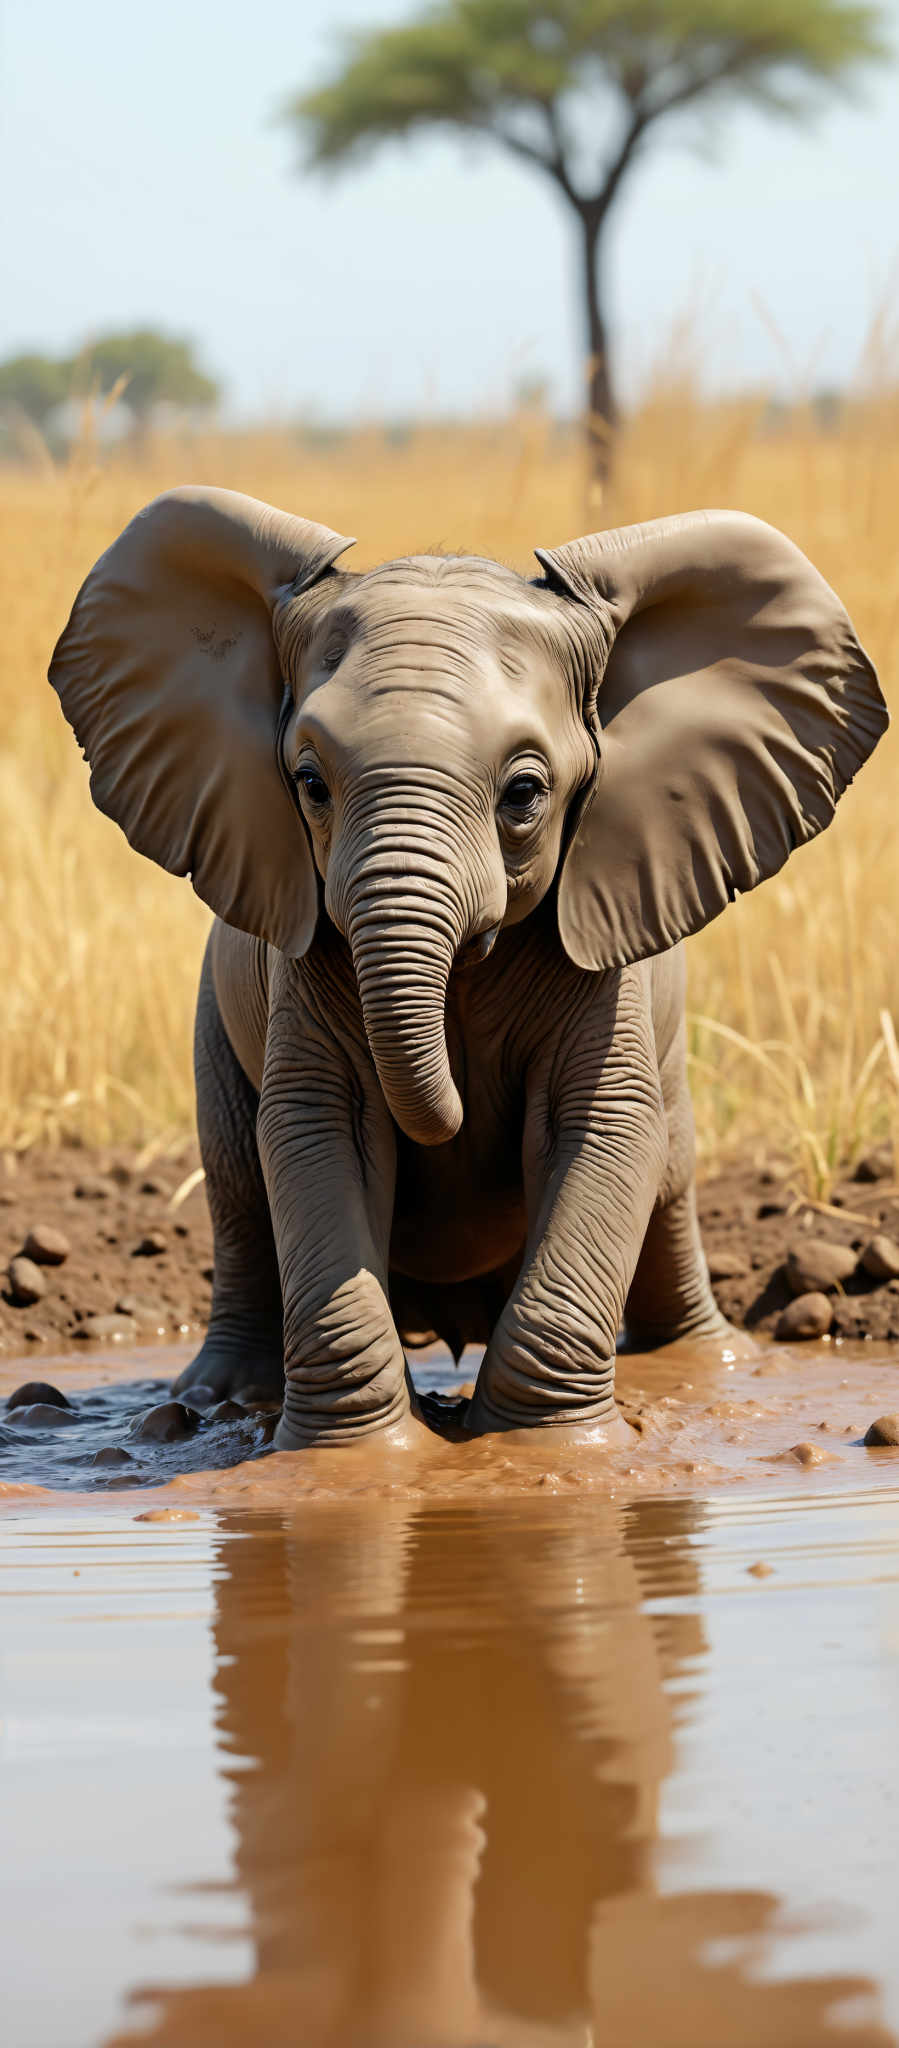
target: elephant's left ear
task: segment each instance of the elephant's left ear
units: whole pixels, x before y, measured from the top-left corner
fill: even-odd
[[[829,823],[837,801],[884,731],[889,719],[874,672],[837,597],[799,550],[780,533],[754,518],[729,512],[701,512],[592,536],[537,554],[550,584],[599,615],[601,638],[610,651],[596,698],[597,775],[568,849],[559,883],[558,912],[562,942],[575,964],[592,971],[621,966],[665,950],[711,921],[733,898],[777,872],[795,847],[811,839]]]

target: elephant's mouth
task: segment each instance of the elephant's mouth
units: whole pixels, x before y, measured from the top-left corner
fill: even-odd
[[[501,923],[497,922],[462,947],[456,954],[453,965],[453,972],[466,972],[486,959],[493,950],[500,928]]]

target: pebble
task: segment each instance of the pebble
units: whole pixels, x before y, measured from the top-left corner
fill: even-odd
[[[94,1467],[117,1467],[133,1463],[132,1454],[120,1446],[107,1446],[98,1450],[94,1455],[91,1462]]]
[[[798,1296],[783,1310],[775,1327],[774,1336],[779,1341],[803,1340],[820,1338],[829,1331],[833,1313],[832,1304],[822,1292],[812,1291]]]
[[[49,1383],[32,1381],[21,1385],[8,1396],[7,1410],[39,1403],[65,1409],[70,1408],[70,1403],[61,1391]]]
[[[17,1306],[31,1306],[45,1296],[47,1284],[40,1267],[30,1258],[19,1254],[10,1261],[8,1269],[8,1282],[13,1301]]]
[[[870,1425],[864,1436],[864,1444],[869,1447],[899,1446],[899,1414],[880,1416]]]
[[[153,1257],[158,1256],[166,1252],[168,1248],[168,1239],[162,1231],[150,1231],[142,1238],[134,1250],[133,1256],[140,1257]]]
[[[792,1459],[801,1466],[808,1468],[832,1460],[833,1454],[825,1448],[803,1440],[793,1446],[783,1455]]]
[[[140,1186],[140,1193],[145,1196],[158,1196],[168,1198],[171,1191],[168,1185],[162,1181],[153,1177],[149,1177],[144,1179]]]
[[[852,1177],[857,1182],[868,1183],[892,1179],[894,1171],[894,1162],[892,1148],[888,1146],[881,1146],[870,1151],[858,1161]]]
[[[129,1317],[139,1326],[142,1331],[151,1330],[159,1334],[164,1333],[168,1326],[168,1320],[165,1310],[158,1302],[128,1292],[116,1301],[115,1308],[117,1316]]]
[[[282,1406],[282,1397],[280,1393],[275,1394],[271,1386],[264,1386],[253,1382],[238,1389],[234,1397],[246,1410],[263,1412],[280,1411]]]
[[[832,1243],[828,1240],[810,1238],[789,1248],[786,1261],[787,1279],[793,1294],[797,1296],[826,1291],[844,1284],[856,1270],[856,1254],[848,1247]]]
[[[23,1246],[23,1255],[40,1265],[59,1266],[70,1256],[71,1246],[64,1233],[49,1225],[37,1224],[28,1233]]]
[[[132,1424],[130,1434],[138,1439],[168,1443],[183,1439],[193,1434],[198,1426],[200,1418],[196,1412],[181,1402],[173,1400],[153,1406]]]
[[[746,1567],[747,1573],[759,1579],[763,1579],[773,1574],[774,1568],[770,1564],[763,1560],[759,1560]]]
[[[102,1314],[85,1318],[77,1325],[71,1335],[78,1340],[103,1343],[136,1342],[139,1334],[137,1321],[125,1314]]]
[[[55,1429],[70,1426],[76,1423],[78,1418],[70,1408],[61,1408],[51,1403],[42,1401],[16,1408],[12,1418],[17,1426]]]
[[[750,1269],[746,1257],[739,1252],[724,1249],[708,1254],[708,1268],[710,1280],[713,1282],[745,1276]]]
[[[74,1190],[75,1197],[81,1200],[96,1201],[109,1199],[113,1192],[113,1187],[110,1181],[98,1176],[87,1176],[76,1183]]]
[[[859,1262],[864,1271],[871,1277],[878,1281],[887,1281],[899,1277],[899,1245],[887,1235],[881,1234],[874,1237],[861,1253]]]
[[[212,1422],[226,1422],[248,1419],[248,1411],[243,1405],[231,1399],[226,1398],[207,1410],[207,1418]]]

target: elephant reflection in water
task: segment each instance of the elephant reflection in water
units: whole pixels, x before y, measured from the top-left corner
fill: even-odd
[[[659,1896],[651,1871],[660,1789],[672,1762],[672,1712],[665,1684],[704,1652],[696,1614],[648,1615],[646,1594],[696,1594],[698,1569],[686,1544],[661,1545],[696,1525],[696,1506],[678,1501],[641,1505],[638,1524],[612,1504],[432,1510],[378,1502],[319,1507],[281,1526],[233,1520],[228,1532],[255,1540],[223,1544],[216,1622],[220,1740],[230,1755],[237,1883],[248,1900],[256,1971],[248,1983],[148,1991],[155,2013],[145,2048],[296,2048],[599,2048],[755,2047],[762,2040],[819,2048],[833,2003],[870,1988],[858,1980],[752,1983],[739,1959],[706,1968],[702,1950],[717,1936],[755,1947],[771,1928],[778,1902],[764,1893]],[[887,2048],[888,2035],[874,2024],[840,2026],[842,2048]]]

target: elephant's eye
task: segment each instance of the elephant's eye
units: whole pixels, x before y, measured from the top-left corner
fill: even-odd
[[[300,769],[296,776],[296,782],[312,806],[322,809],[330,804],[330,794],[322,776],[312,769]]]
[[[535,775],[530,773],[521,773],[514,776],[506,786],[501,799],[502,810],[515,822],[523,822],[534,815],[541,800],[545,795],[544,783]]]

